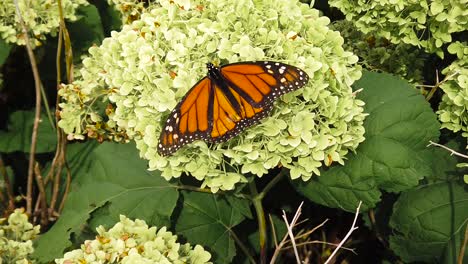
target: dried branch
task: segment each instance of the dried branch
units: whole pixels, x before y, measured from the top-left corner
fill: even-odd
[[[301,213],[301,208],[303,204],[303,202],[302,202],[296,211],[296,212],[291,222],[292,223],[289,223],[286,215],[286,213],[283,209],[283,214],[282,216],[287,228],[288,234],[293,247],[296,259],[296,261],[298,264],[302,264],[301,263],[297,249],[294,236],[293,229]]]
[[[299,247],[312,244],[319,244],[328,245],[336,247],[340,246],[339,245],[339,244],[322,241],[316,240],[312,240],[314,241],[310,241],[299,243],[298,242],[297,247]],[[354,249],[342,246],[341,248],[345,250],[347,250],[351,252],[356,255],[358,255],[357,254]],[[291,246],[287,246],[280,250],[287,250],[293,247]],[[296,238],[298,238],[297,236]]]
[[[416,87],[432,88],[426,97],[426,101],[429,101],[435,93],[436,91],[441,85],[450,80],[456,75],[460,72],[459,71],[455,71],[455,72],[449,75],[445,76],[445,78],[441,81],[439,81],[439,74],[437,70],[436,71],[436,83],[433,85],[416,85]]]
[[[41,80],[40,78],[36,60],[31,46],[27,28],[22,17],[18,2],[18,0],[13,0],[16,8],[16,12],[26,40],[26,47],[29,58],[31,65],[34,78],[35,88],[35,94],[36,98],[35,103],[35,115],[32,134],[31,139],[31,144],[29,156],[28,172],[27,185],[27,195],[26,199],[27,205],[27,213],[30,214],[32,213],[32,203],[33,179],[35,159],[35,155],[37,139],[39,122],[40,122],[41,104]]]
[[[347,234],[335,249],[329,257],[324,264],[328,264],[331,261],[338,251],[343,245],[350,236],[354,230],[358,229],[359,228],[355,226],[359,215],[359,211],[362,204],[362,201],[360,201],[358,206],[356,210],[355,216],[351,227]]]
[[[431,143],[426,146],[428,147],[433,145],[447,150],[452,153],[449,155],[455,155],[463,158],[468,159],[468,156],[460,153],[452,149],[440,144],[434,142],[432,141],[428,141]]]
[[[39,166],[39,165],[36,161],[35,165],[34,170],[36,178],[36,182],[38,187],[40,199],[40,204],[41,210],[40,208],[41,216],[41,220],[40,222],[42,226],[47,226],[48,222],[48,210],[47,205],[46,194],[44,186],[44,184]]]
[[[275,243],[276,247],[275,251],[270,261],[270,264],[274,264],[281,250],[285,245],[287,242],[288,235],[289,236],[291,237],[292,230],[296,225],[297,227],[297,221],[301,213],[301,209],[303,204],[303,202],[302,202],[296,211],[295,215],[292,220],[290,224],[286,217],[284,210],[283,211],[283,218],[286,224],[288,231],[284,236],[280,243],[278,244],[277,245],[276,236],[276,232],[275,234],[273,223],[270,217],[270,220],[275,239]],[[295,246],[294,237],[294,235],[292,235],[291,243]],[[298,257],[297,248],[294,248],[296,256],[296,260],[298,260]],[[327,220],[325,220],[322,224],[315,228],[314,229],[314,230],[322,226]]]

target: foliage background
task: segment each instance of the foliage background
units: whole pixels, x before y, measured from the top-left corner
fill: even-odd
[[[420,50],[411,39],[392,34],[400,31],[394,22],[387,24],[377,11],[383,8],[390,13],[399,8],[410,13],[417,19],[422,11],[413,3],[389,6],[380,4],[386,1],[375,1],[376,8],[363,14],[355,25],[339,20],[359,13],[355,6],[357,1],[330,1],[331,6],[341,2],[343,15],[338,10],[329,7],[327,1],[316,1],[315,6],[335,23],[331,26],[342,33],[345,48],[356,53],[365,69],[362,79],[352,85],[359,99],[365,102],[364,111],[369,114],[364,122],[366,140],[354,152],[347,155],[345,165],[321,166],[320,175],[306,182],[288,179],[286,170],[277,167],[253,183],[257,190],[252,191],[252,182],[231,192],[207,193],[196,189],[200,184],[187,176],[166,182],[157,171],[148,171],[146,162],[141,160],[134,144],[101,143],[91,140],[69,143],[66,150],[66,159],[70,174],[70,189],[66,190],[67,173],[65,169],[55,176],[61,178],[60,194],[68,193],[56,223],[42,225],[40,238],[34,240],[34,254],[28,256],[39,263],[47,263],[80,245],[86,239],[93,239],[98,226],[112,227],[122,214],[132,219],[144,219],[149,226],[164,226],[188,242],[201,245],[210,252],[214,263],[243,263],[257,259],[262,252],[272,255],[275,247],[271,242],[263,247],[258,240],[257,211],[253,211],[253,202],[262,201],[264,214],[271,214],[278,239],[285,233],[280,210],[293,214],[299,203],[304,200],[303,217],[310,219],[297,230],[310,230],[328,217],[330,221],[321,230],[298,240],[303,242],[319,240],[337,244],[349,229],[358,202],[363,201],[359,227],[345,245],[354,248],[358,256],[342,249],[336,260],[352,263],[401,262],[456,263],[461,255],[468,255],[468,250],[461,252],[462,245],[467,242],[468,196],[463,169],[456,166],[464,160],[442,149],[427,146],[431,140],[461,152],[466,149],[466,109],[465,105],[467,48],[463,34],[451,34],[448,40],[445,31],[424,43]],[[3,36],[0,45],[1,82],[0,87],[0,164],[2,211],[5,216],[12,212],[12,208],[23,206],[27,187],[28,163],[34,116],[34,82],[25,48],[11,43]],[[66,22],[74,54],[73,61],[78,65],[90,46],[99,44],[113,30],[119,30],[122,24],[135,20],[145,5],[139,2],[134,10],[119,2],[114,7],[100,0],[76,9],[76,21]],[[49,35],[34,49],[46,97],[51,108],[55,107],[57,74],[55,67],[58,35]],[[45,177],[51,167],[54,154],[61,141],[53,127],[53,119],[43,110],[37,142],[36,159]],[[333,246],[301,246],[301,256],[310,258],[312,263],[322,263],[331,253]],[[439,0],[428,6],[430,24],[418,23],[426,26],[453,20],[450,16],[441,22],[432,15],[445,14],[446,7],[439,8]],[[466,32],[466,16],[462,16],[453,27],[459,32]],[[372,26],[379,24],[389,25],[387,35]],[[51,200],[53,189],[52,181],[46,188],[47,202]],[[294,260],[290,251],[282,254],[282,261]],[[40,223],[40,209],[29,220]],[[59,78],[66,81],[69,76],[64,69]],[[455,7],[464,1],[446,1]],[[442,81],[456,71],[456,78]],[[272,240],[273,234],[268,226],[268,237]],[[10,194],[20,199],[8,200]],[[122,15],[114,10],[128,11]],[[366,29],[363,34],[355,28]],[[6,224],[0,230],[8,230]]]

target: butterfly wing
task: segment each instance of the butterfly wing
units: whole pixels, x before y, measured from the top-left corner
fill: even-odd
[[[284,94],[300,88],[308,82],[309,78],[305,72],[298,68],[284,63],[267,61],[260,61],[256,62],[243,62],[231,64],[221,67],[221,72],[227,83],[234,89],[248,102],[253,106],[260,107],[273,103],[279,97]]]
[[[214,96],[213,92],[212,81],[207,77],[205,77],[192,87],[170,114],[160,135],[158,147],[158,152],[163,156],[170,155],[186,144],[187,144],[199,139],[204,139],[208,137],[211,130],[212,123],[210,115],[213,111],[213,102]]]

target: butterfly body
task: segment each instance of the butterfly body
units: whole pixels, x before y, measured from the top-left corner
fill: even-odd
[[[201,139],[211,143],[224,142],[238,134],[246,128],[255,124],[260,120],[268,115],[273,107],[273,103],[279,96],[299,88],[306,84],[308,80],[307,74],[300,69],[293,66],[277,62],[265,61],[257,62],[240,62],[217,67],[210,63],[207,64],[208,74],[191,88],[170,114],[161,133],[158,146],[159,155],[165,156],[170,155],[186,144]]]

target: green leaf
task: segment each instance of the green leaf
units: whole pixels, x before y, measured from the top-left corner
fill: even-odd
[[[104,34],[103,27],[100,16],[97,9],[94,5],[89,5],[85,6],[81,6],[77,11],[77,15],[82,18],[73,23],[67,26],[70,36],[74,50],[74,59],[81,62],[81,54],[87,54],[88,49],[94,44],[100,44],[104,38]]]
[[[341,208],[351,212],[355,211],[359,201],[363,201],[362,210],[374,207],[380,199],[381,190],[392,192],[400,192],[416,186],[421,179],[431,173],[424,153],[429,140],[437,141],[440,126],[430,106],[420,94],[410,85],[404,81],[388,74],[364,72],[362,79],[355,84],[355,88],[365,88],[362,92],[358,94],[359,98],[365,102],[365,111],[369,114],[364,123],[366,131],[366,139],[358,148],[355,154],[349,154],[344,166],[335,166],[327,170],[322,170],[320,177],[315,177],[308,182],[294,181],[294,185],[301,193],[314,202],[330,207]]]
[[[4,64],[5,60],[8,58],[10,51],[12,47],[12,45],[5,42],[4,39],[0,39],[0,66]]]
[[[176,188],[154,173],[147,171],[147,163],[140,159],[134,144],[118,144],[104,143],[95,149],[88,159],[83,161],[83,164],[90,164],[89,168],[74,177],[74,181],[78,181],[81,186],[70,193],[63,212],[58,220],[49,231],[39,237],[34,254],[39,261],[46,262],[61,256],[66,248],[71,247],[70,236],[79,236],[91,215],[94,218],[89,221],[112,224],[119,220],[119,215],[123,214],[131,218],[137,218],[145,220],[148,224],[160,226],[168,224],[168,220],[174,210],[178,197]],[[104,210],[107,215],[102,215]]]
[[[17,111],[10,115],[7,131],[0,131],[0,152],[8,153],[17,151],[29,153],[31,144],[31,139],[34,121],[34,117],[35,113],[32,111]],[[42,114],[39,125],[36,148],[36,153],[45,153],[54,151],[56,146],[56,133],[51,126],[45,114]]]
[[[236,252],[234,241],[231,235],[232,228],[244,220],[243,214],[229,204],[224,198],[214,194],[200,193],[191,192],[193,193],[183,192],[184,200],[180,215],[176,224],[176,233],[184,236],[192,244],[200,244],[207,247],[209,252],[213,254],[215,263],[230,263]]]
[[[406,262],[421,261],[419,262],[446,263],[455,263],[460,250],[460,246],[463,242],[464,235],[468,220],[468,194],[463,183],[454,181],[450,182],[442,182],[431,184],[403,193],[395,204],[393,214],[390,220],[390,225],[397,233],[390,237],[390,247]],[[468,256],[468,249],[465,253],[465,260]]]

